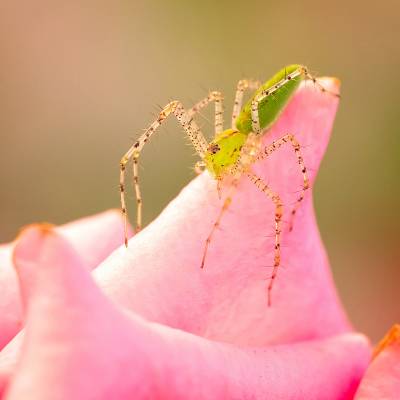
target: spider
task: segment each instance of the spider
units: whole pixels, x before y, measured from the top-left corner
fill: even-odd
[[[220,193],[220,185],[225,178],[230,177],[230,188],[236,188],[240,178],[244,175],[274,203],[274,256],[272,273],[267,289],[269,307],[271,303],[271,294],[281,261],[281,228],[283,212],[283,205],[280,195],[275,192],[260,178],[251,171],[252,164],[266,158],[286,144],[290,145],[294,150],[299,168],[303,178],[302,188],[290,214],[289,231],[292,230],[294,217],[310,186],[306,168],[301,152],[301,145],[293,134],[288,133],[265,148],[261,144],[261,138],[266,134],[277,119],[300,84],[304,80],[311,80],[320,91],[336,96],[340,95],[327,91],[308,70],[304,65],[295,64],[284,67],[263,85],[258,81],[248,79],[240,80],[237,85],[230,129],[223,130],[223,97],[221,92],[213,91],[205,98],[186,111],[180,101],[172,101],[163,108],[156,119],[129,149],[120,161],[120,195],[125,227],[125,246],[128,247],[127,228],[128,218],[125,197],[125,172],[128,161],[133,159],[133,180],[137,206],[136,232],[140,230],[142,225],[142,201],[138,173],[138,160],[143,147],[167,117],[172,114],[177,118],[201,159],[195,166],[197,174],[206,169],[217,182],[217,189]],[[215,138],[208,143],[193,117],[211,102],[215,102]],[[204,268],[208,250],[214,233],[232,200],[232,191],[225,198],[221,209],[206,239],[200,267]],[[242,108],[244,92],[248,89],[256,90],[254,94]]]

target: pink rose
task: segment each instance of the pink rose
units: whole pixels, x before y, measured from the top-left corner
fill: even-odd
[[[123,233],[120,214],[117,210],[111,210],[93,217],[88,217],[72,223],[67,224],[56,229],[71,242],[80,256],[83,265],[90,270],[94,268],[102,261],[116,248],[122,243],[120,238]],[[11,257],[14,247],[14,243],[7,245],[0,245],[0,331],[0,351],[22,327],[22,313],[17,274],[14,268]]]
[[[284,226],[281,268],[272,293],[272,307],[267,307],[266,289],[273,252],[273,203],[251,183],[243,179],[231,205],[211,243],[205,269],[199,269],[205,240],[221,206],[213,180],[205,173],[192,181],[152,224],[130,240],[128,250],[122,246],[112,252],[122,240],[122,220],[113,212],[59,228],[37,225],[26,228],[14,244],[0,247],[0,288],[3,292],[0,307],[0,344],[6,345],[0,353],[0,391],[6,400],[25,399],[295,399],[352,399],[369,361],[370,350],[367,338],[353,332],[336,294],[327,259],[316,225],[310,190],[298,212],[292,233]],[[265,145],[287,133],[293,133],[302,145],[302,150],[312,183],[326,148],[337,106],[337,98],[321,93],[309,85],[300,89],[264,141]],[[302,177],[292,148],[288,146],[255,166],[254,170],[283,197],[287,216],[301,186]],[[336,80],[326,79],[323,84],[332,90],[338,90]],[[18,333],[23,318],[25,329]]]

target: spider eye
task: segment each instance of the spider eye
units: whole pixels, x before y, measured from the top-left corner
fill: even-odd
[[[215,143],[211,143],[208,147],[208,152],[212,153],[210,154],[216,154],[219,150],[220,152],[220,147],[219,145]]]

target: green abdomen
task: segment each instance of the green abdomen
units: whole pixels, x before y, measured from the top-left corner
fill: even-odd
[[[273,124],[285,107],[287,103],[303,79],[303,75],[301,74],[296,77],[288,80],[278,89],[259,103],[259,107],[258,109],[261,129],[265,129],[270,127]],[[283,80],[290,74],[302,68],[300,65],[295,64],[288,66],[280,71],[257,90],[252,98],[244,106],[236,121],[236,128],[242,133],[247,134],[251,132],[252,130],[251,105],[254,98],[263,91],[272,89],[277,83]]]

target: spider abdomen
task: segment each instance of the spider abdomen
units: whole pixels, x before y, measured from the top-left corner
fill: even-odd
[[[247,134],[253,131],[252,126],[252,110],[253,101],[265,94],[264,98],[258,103],[258,112],[260,128],[265,129],[269,128],[276,120],[285,107],[290,98],[294,93],[303,79],[304,79],[306,68],[297,64],[293,64],[282,69],[258,89],[242,109],[236,121],[236,129],[242,133]]]

